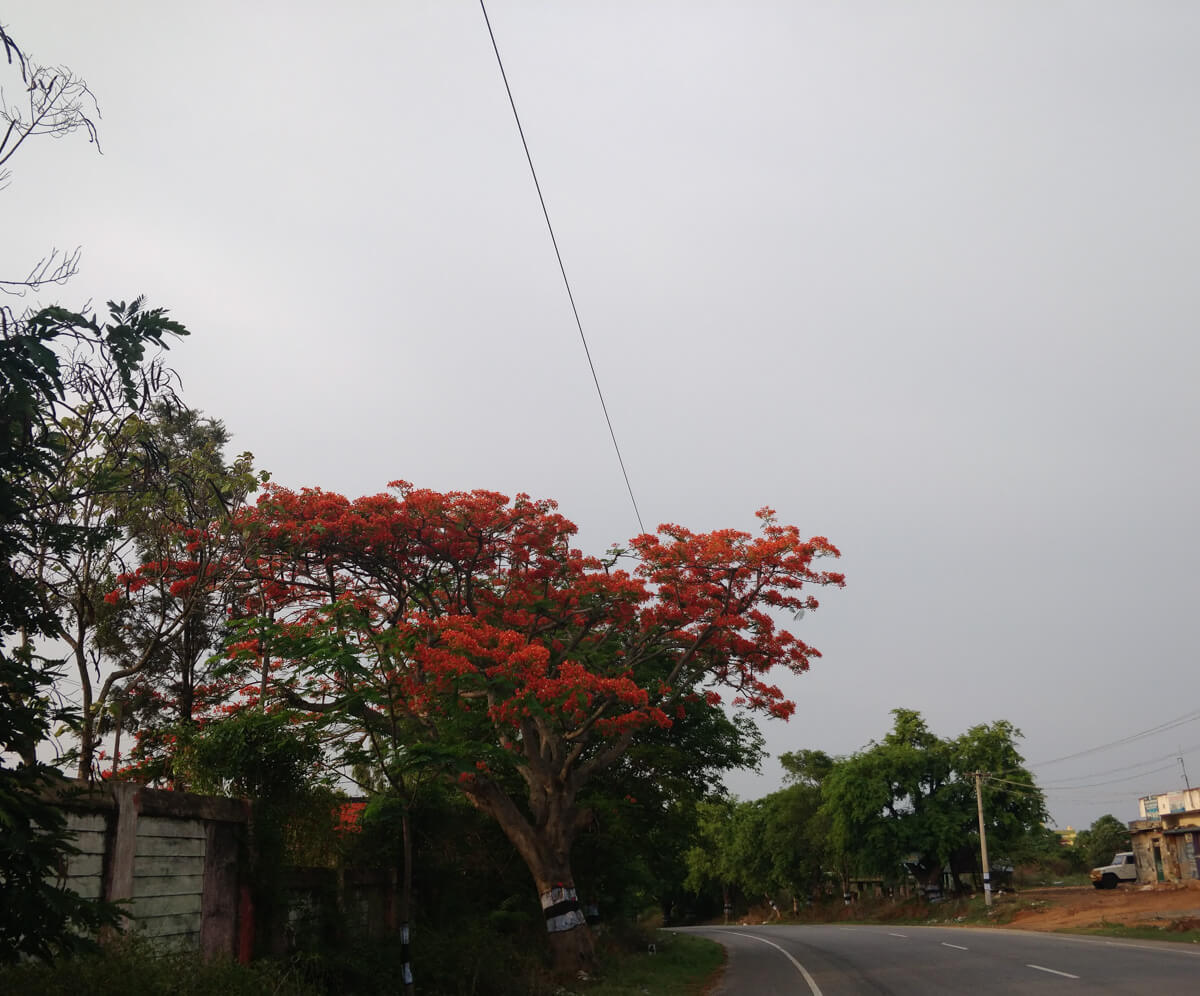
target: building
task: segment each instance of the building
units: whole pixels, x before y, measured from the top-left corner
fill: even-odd
[[[1053,828],[1048,828],[1050,832],[1056,834],[1060,845],[1064,847],[1072,847],[1076,844],[1077,832],[1072,826],[1068,825],[1065,830]]]
[[[1185,790],[1143,797],[1139,801],[1140,818],[1129,823],[1132,847],[1136,857],[1139,883],[1200,881],[1200,788]]]

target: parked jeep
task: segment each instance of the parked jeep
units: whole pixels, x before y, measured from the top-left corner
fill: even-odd
[[[1110,865],[1092,869],[1090,874],[1094,887],[1098,889],[1111,889],[1116,887],[1119,882],[1137,882],[1137,868],[1134,852],[1117,852]]]

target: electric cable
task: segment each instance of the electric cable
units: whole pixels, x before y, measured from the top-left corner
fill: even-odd
[[[646,532],[598,377],[563,260],[528,144],[484,1],[480,0],[480,5],[524,150],[570,304],[616,454],[641,534]]]
[[[1118,784],[1124,782],[1137,780],[1152,775],[1175,769],[1175,764],[1169,764],[1161,767],[1116,778],[1102,778],[1098,781],[1082,782],[1077,784],[1065,783],[1047,783],[1040,787],[1058,792],[1063,791],[1073,791],[1081,789],[1101,787],[1111,784]]]
[[[1177,760],[1181,755],[1188,756],[1200,748],[1200,744],[1183,750],[1172,751],[1171,753],[1142,761],[1098,772],[1091,772],[1068,778],[1065,781],[1076,781],[1081,779],[1104,778],[1123,772],[1132,771],[1166,761]],[[1146,774],[1150,774],[1163,769],[1155,769],[1155,772],[1142,772]],[[1172,769],[1175,765],[1168,765]]]
[[[1162,723],[1149,729],[1132,734],[1121,739],[1048,760],[1029,764],[1031,768],[1043,767],[1084,756],[1127,744],[1136,740],[1172,729],[1190,722],[1200,719],[1200,711],[1194,711]]]

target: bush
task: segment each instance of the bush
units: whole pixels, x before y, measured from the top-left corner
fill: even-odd
[[[195,952],[163,954],[142,938],[129,937],[89,954],[61,959],[53,963],[29,962],[0,969],[0,991],[15,996],[127,996],[135,992],[139,996],[261,996],[264,992],[282,996],[319,996],[320,991],[303,981],[294,970],[270,961],[244,965],[219,960],[205,961]]]

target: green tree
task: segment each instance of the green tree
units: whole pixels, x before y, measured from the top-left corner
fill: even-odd
[[[1014,744],[1020,733],[1007,720],[976,726],[953,740],[935,737],[917,711],[893,709],[894,728],[883,740],[836,762],[823,784],[823,808],[828,815],[835,842],[862,870],[897,878],[907,869],[923,884],[936,884],[947,865],[955,878],[976,868],[978,841],[974,772],[988,772],[999,776],[985,781],[983,798],[990,857],[996,861],[1046,818],[1043,799]]]
[[[180,405],[160,400],[147,417],[130,423],[123,439],[111,447],[111,457],[120,454],[120,484],[107,503],[118,532],[111,551],[133,549],[137,563],[194,563],[201,584],[180,587],[130,567],[124,578],[124,597],[114,597],[113,588],[122,576],[108,583],[93,646],[111,667],[92,706],[100,734],[116,729],[118,754],[123,730],[138,734],[132,755],[143,778],[167,777],[175,787],[182,788],[166,748],[175,737],[187,737],[199,717],[212,713],[233,691],[238,682],[231,676],[218,677],[212,655],[223,639],[228,607],[237,599],[231,584],[228,537],[230,518],[268,475],[253,472],[252,455],[244,452],[228,463],[223,452],[230,438],[223,424]]]
[[[1088,831],[1084,844],[1086,859],[1086,867],[1091,868],[1104,866],[1111,863],[1114,854],[1131,849],[1129,827],[1111,814],[1105,814],[1094,821]]]
[[[723,795],[722,777],[728,770],[757,767],[762,754],[762,735],[745,715],[730,716],[698,699],[683,704],[670,730],[650,729],[609,769],[599,774],[580,798],[595,815],[594,823],[577,844],[577,873],[591,895],[603,901],[605,914],[632,918],[652,905],[661,908],[667,917],[685,900],[681,885],[687,873],[686,855],[696,829],[700,804]]]
[[[820,750],[801,750],[781,754],[779,760],[784,770],[784,782],[820,788],[836,763],[834,758]]]
[[[78,522],[49,515],[39,501],[49,482],[66,476],[68,446],[61,433],[61,419],[76,378],[86,381],[101,370],[116,371],[115,391],[104,401],[114,411],[135,405],[147,346],[165,347],[167,337],[187,333],[163,311],[110,303],[108,321],[55,307],[17,316],[8,306],[0,307],[0,504],[0,894],[0,962],[28,956],[50,957],[58,950],[79,947],[98,926],[117,922],[113,908],[84,900],[59,884],[58,873],[73,849],[63,813],[48,801],[49,791],[62,788],[62,775],[36,755],[53,726],[76,718],[55,699],[52,686],[62,664],[37,653],[38,641],[62,637],[61,622],[29,567],[42,555],[63,555],[99,544],[102,536]],[[0,25],[0,45],[8,71],[17,75],[22,104],[0,94],[0,186],[14,153],[28,137],[39,134],[61,135],[79,128],[95,134],[85,106],[91,92],[67,71],[44,71],[29,61],[8,32]],[[0,289],[17,293],[64,280],[73,272],[75,255],[50,254],[24,280],[0,281]]]
[[[155,406],[174,396],[173,378],[159,356],[142,363],[134,390],[126,393],[120,406],[108,401],[120,394],[121,371],[112,358],[76,351],[65,357],[62,367],[64,395],[48,415],[60,450],[61,473],[37,481],[33,498],[44,520],[69,524],[88,536],[89,542],[61,550],[49,544],[32,552],[23,567],[27,574],[37,579],[39,595],[47,612],[58,618],[58,638],[67,645],[79,693],[80,721],[77,732],[77,774],[81,779],[93,776],[99,719],[113,685],[132,671],[113,669],[105,659],[100,634],[115,613],[106,600],[122,570],[133,570],[139,562],[136,541],[124,527],[120,513],[144,486],[145,454],[140,451],[143,421]],[[141,299],[122,307],[121,320],[136,321],[141,313]],[[155,622],[161,634],[181,624],[170,610]]]
[[[120,390],[111,400],[115,408],[137,402],[136,376],[146,343],[165,345],[165,336],[186,334],[186,330],[163,313],[110,303],[110,321],[102,325],[92,317],[51,307],[22,320],[5,319],[0,327],[0,462],[7,471],[0,481],[0,795],[0,879],[6,900],[0,904],[0,959],[12,960],[24,954],[48,956],[57,948],[81,944],[81,935],[113,919],[112,912],[80,898],[54,883],[59,869],[72,849],[62,812],[45,801],[48,790],[62,783],[58,770],[38,759],[37,748],[48,737],[52,724],[77,723],[78,715],[56,704],[51,689],[63,663],[37,653],[38,638],[53,640],[64,637],[62,622],[29,566],[49,556],[65,558],[103,545],[103,530],[46,513],[39,501],[49,482],[66,478],[68,449],[60,430],[60,408],[68,393],[63,378],[66,354],[72,347],[92,350],[95,365],[109,365],[117,372]],[[11,755],[21,760],[10,767]]]
[[[701,803],[697,808],[697,820],[693,843],[686,853],[685,859],[687,871],[684,885],[691,893],[702,894],[713,888],[719,889],[723,906],[727,914],[732,908],[741,873],[739,855],[735,846],[735,820],[738,804],[733,798],[714,798]]]

